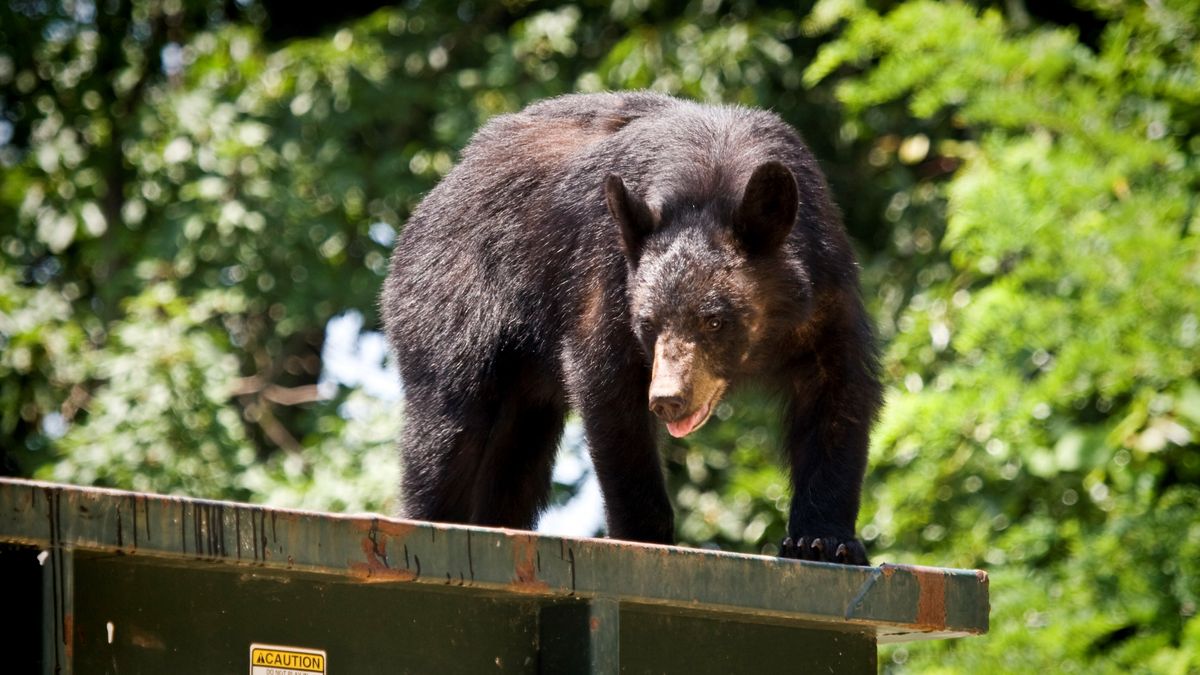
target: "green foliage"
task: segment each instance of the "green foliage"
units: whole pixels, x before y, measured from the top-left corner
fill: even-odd
[[[38,470],[37,477],[105,486],[119,486],[154,492],[206,493],[208,486],[239,474],[256,460],[236,410],[226,405],[228,386],[237,374],[237,361],[222,334],[202,328],[217,314],[237,312],[236,296],[222,290],[184,299],[171,286],[160,284],[129,300],[127,318],[110,325],[106,349],[89,352],[83,365],[90,377],[108,383],[82,405],[87,411],[87,423],[75,425],[57,444],[63,459]],[[248,491],[228,485],[229,495],[243,499],[251,496]]]
[[[5,439],[17,436],[26,422],[60,406],[76,406],[74,401],[61,402],[55,394],[85,379],[78,359],[85,330],[74,321],[69,300],[56,289],[22,286],[6,266],[0,266],[0,432]],[[28,448],[39,452],[46,445],[40,436],[34,436]]]
[[[884,341],[888,404],[875,436],[860,528],[875,561],[982,567],[992,573],[992,632],[985,638],[901,646],[886,652],[888,670],[922,672],[1195,672],[1200,666],[1200,452],[1200,243],[1200,9],[1187,1],[1055,3],[824,0],[801,16],[790,3],[692,2],[681,12],[659,1],[573,4],[423,2],[328,26],[321,35],[270,42],[265,8],[254,3],[132,1],[128,3],[10,3],[0,8],[0,439],[4,471],[65,481],[335,510],[387,510],[394,491],[399,404],[319,378],[327,321],[354,310],[372,327],[391,237],[483,120],[541,97],[572,91],[648,87],[700,99],[771,107],[799,128],[820,157],[862,254],[865,291]],[[685,441],[663,444],[682,538],[687,543],[770,553],[784,532],[788,489],[770,400],[751,391],[722,404],[713,423]],[[1094,23],[1096,30],[1042,19],[1058,15]]]
[[[1200,307],[1200,244],[1192,232],[1200,164],[1196,159],[1195,92],[1172,84],[1200,76],[1194,29],[1200,15],[1191,5],[1128,14],[1109,24],[1098,52],[1090,51],[1065,30],[1014,31],[1000,14],[956,4],[909,2],[884,15],[854,7],[840,37],[827,46],[805,74],[811,82],[845,71],[836,91],[853,116],[896,101],[930,128],[923,145],[961,164],[950,179],[935,186],[948,214],[936,241],[940,258],[900,312],[885,364],[895,388],[875,439],[872,499],[863,529],[911,561],[920,552],[938,552],[941,561],[1021,573],[1007,589],[998,576],[994,637],[975,646],[907,648],[907,665],[914,670],[986,668],[988,663],[1013,663],[1013,646],[1030,639],[1029,628],[1045,631],[1014,669],[1091,670],[1181,672],[1196,666],[1196,551],[1200,541],[1195,512],[1200,463],[1197,451],[1197,312]]]
[[[678,536],[685,541],[700,546],[712,546],[773,554],[778,552],[778,545],[786,535],[786,518],[790,496],[789,483],[780,461],[782,454],[774,451],[779,445],[780,431],[776,401],[759,392],[749,391],[721,403],[708,424],[685,440],[666,439],[664,451],[671,469],[671,486],[678,512],[677,524]]]
[[[289,453],[274,453],[264,461],[249,467],[240,478],[240,483],[256,500],[275,506],[325,511],[391,513],[399,472],[399,462],[394,443],[399,433],[399,413],[395,402],[379,399],[357,389],[349,392],[338,408],[339,414],[326,413],[320,417],[320,426],[298,451]]]

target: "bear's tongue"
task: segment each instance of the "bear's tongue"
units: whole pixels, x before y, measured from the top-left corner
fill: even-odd
[[[710,405],[706,404],[686,418],[674,422],[670,422],[666,425],[669,432],[673,437],[680,438],[690,433],[706,419]]]

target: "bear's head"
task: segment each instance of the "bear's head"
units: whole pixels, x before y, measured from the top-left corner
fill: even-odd
[[[777,328],[776,314],[787,314],[805,304],[806,275],[784,244],[796,220],[799,201],[796,181],[789,168],[772,160],[756,167],[736,195],[686,193],[666,198],[657,196],[650,201],[629,191],[620,176],[608,175],[604,187],[608,208],[619,226],[620,244],[629,264],[628,290],[631,326],[652,364],[648,400],[650,409],[666,424],[671,435],[681,438],[705,424],[731,383],[748,370],[763,367],[764,348]]]

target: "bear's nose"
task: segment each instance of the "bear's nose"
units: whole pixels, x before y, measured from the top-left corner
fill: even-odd
[[[650,399],[650,408],[653,413],[661,419],[665,421],[672,421],[679,418],[683,414],[685,401],[679,396],[657,396]]]

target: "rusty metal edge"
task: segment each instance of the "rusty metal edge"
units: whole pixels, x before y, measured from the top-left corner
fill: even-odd
[[[265,569],[313,573],[366,583],[412,583],[475,588],[494,592],[554,597],[611,598],[626,602],[818,624],[834,629],[874,632],[881,642],[980,635],[988,630],[988,580],[985,571],[891,565],[867,568],[787,560],[764,556],[597,539],[551,537],[523,531],[408,521],[370,514],[335,514],[16,479],[0,478],[0,541],[43,547]]]

